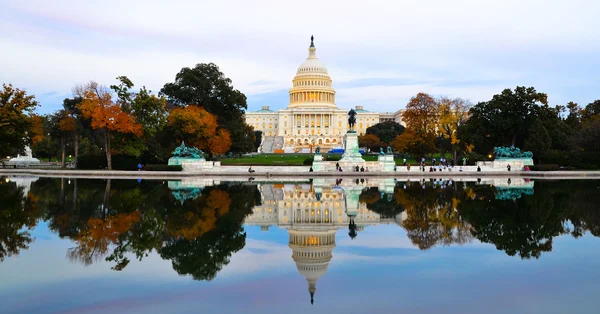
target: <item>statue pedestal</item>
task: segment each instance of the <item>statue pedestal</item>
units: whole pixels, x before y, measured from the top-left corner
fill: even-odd
[[[13,165],[20,166],[40,165],[40,160],[36,158],[33,158],[31,149],[28,145],[27,147],[26,145],[25,150],[26,155],[24,156],[20,156],[19,154],[16,158],[12,158],[10,159],[5,163],[8,165],[15,166]]]
[[[359,151],[358,138],[358,134],[353,131],[348,131],[344,137],[344,148],[345,150],[343,155],[339,162],[340,166],[344,166],[343,171],[349,171],[350,169],[345,170],[348,166],[352,167],[359,166],[364,166],[366,162],[365,161]]]
[[[322,172],[326,170],[325,167],[325,163],[321,154],[315,154],[312,166],[314,172]]]
[[[506,169],[510,163],[511,170],[515,171],[520,170],[526,166],[533,166],[534,164],[532,158],[499,158],[490,163],[493,169]],[[485,163],[486,162],[476,162],[477,165],[482,167],[485,165],[489,165],[489,162]]]
[[[379,155],[378,160],[381,171],[388,172],[393,172],[395,164],[394,157],[393,155]]]
[[[176,157],[171,157],[168,162],[168,165],[178,165],[182,166],[182,171],[190,172],[191,171],[199,171],[207,169],[210,169],[221,166],[220,161],[207,161],[203,158],[198,158]]]

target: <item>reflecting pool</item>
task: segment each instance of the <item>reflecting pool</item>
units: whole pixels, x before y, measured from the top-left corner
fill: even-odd
[[[230,181],[202,178],[175,181],[17,177],[0,177],[0,313],[387,313],[599,313],[600,300],[600,180],[533,181],[520,178],[483,179],[429,179],[413,180],[344,178],[278,182]]]

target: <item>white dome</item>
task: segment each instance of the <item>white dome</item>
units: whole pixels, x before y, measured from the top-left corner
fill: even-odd
[[[321,62],[320,62],[316,56],[316,49],[313,45],[309,49],[309,55],[307,59],[299,66],[297,71],[297,75],[310,74],[323,74],[328,75],[328,71],[326,66]]]
[[[314,45],[314,38],[315,37],[311,36],[311,43],[309,49],[309,55],[305,61],[299,66],[297,71],[297,75],[308,74],[323,74],[328,75],[328,71],[325,65],[319,61],[316,55],[316,49]]]

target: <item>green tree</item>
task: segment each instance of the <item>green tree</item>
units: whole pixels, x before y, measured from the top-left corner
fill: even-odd
[[[198,64],[193,68],[184,67],[175,77],[175,82],[165,84],[161,91],[172,104],[179,106],[198,105],[218,118],[218,125],[224,128],[229,132],[232,142],[231,151],[238,152],[248,152],[254,150],[254,137],[252,128],[247,125],[243,119],[244,112],[247,108],[246,96],[241,92],[233,87],[232,81],[223,74],[214,63]]]
[[[569,112],[569,113],[566,119],[565,118],[565,123],[571,128],[578,128],[581,122],[582,110],[578,105],[578,104],[573,102],[569,102],[566,106]]]
[[[536,118],[537,111],[540,104],[547,104],[547,95],[536,91],[533,87],[527,87],[518,86],[514,90],[506,89],[501,93],[493,96],[490,101],[477,103],[469,112],[470,116],[461,132],[462,138],[460,139],[474,144],[476,151],[483,154],[487,154],[491,152],[494,146],[513,146],[522,147],[530,126]]]
[[[590,118],[584,121],[580,130],[577,135],[576,141],[578,146],[585,151],[594,152],[600,152],[600,116],[595,116],[597,117]]]
[[[3,84],[0,93],[0,156],[15,155],[23,152],[26,145],[31,144],[32,140],[32,130],[34,126],[33,113],[38,104],[33,95],[29,95],[23,90],[14,87],[10,84]]]
[[[541,158],[550,148],[552,144],[552,138],[540,119],[536,119],[529,129],[529,133],[525,141],[524,148],[525,149],[533,152],[534,156],[537,156],[540,163],[541,163]]]
[[[588,104],[585,108],[582,113],[583,118],[585,119],[589,119],[593,117],[594,116],[596,116],[600,115],[600,99],[598,99]]]
[[[370,134],[374,135],[380,139],[384,143],[388,145],[398,136],[402,134],[405,130],[404,126],[400,125],[400,124],[393,121],[386,121],[374,125],[366,129],[366,134]]]
[[[253,151],[258,151],[258,149],[260,146],[262,142],[262,131],[256,130],[258,131],[254,131],[255,140],[254,143],[255,150]]]

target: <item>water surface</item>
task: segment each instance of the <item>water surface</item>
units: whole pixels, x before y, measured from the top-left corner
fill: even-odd
[[[600,303],[596,296],[600,290],[600,181],[532,181],[519,178],[483,179],[470,182],[447,180],[400,182],[390,179],[325,179],[297,182],[221,182],[210,179],[173,181],[60,179],[25,177],[1,177],[0,196],[0,313],[409,313],[597,313]]]

